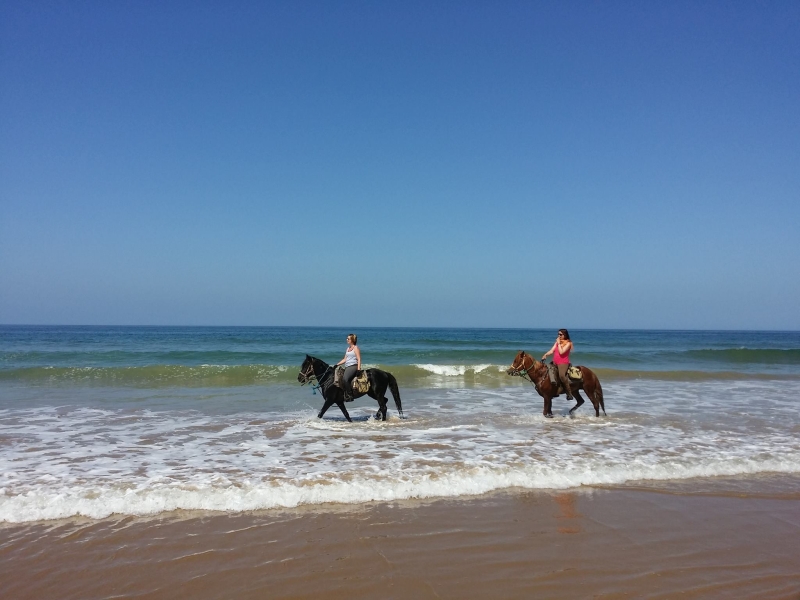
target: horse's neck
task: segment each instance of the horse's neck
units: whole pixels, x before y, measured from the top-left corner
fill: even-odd
[[[530,370],[533,371],[534,375],[538,375],[541,371],[543,367],[546,368],[546,366],[544,362],[539,362],[534,359],[532,366]]]
[[[319,359],[314,359],[314,372],[318,379],[320,377],[328,370],[328,364],[323,361]]]

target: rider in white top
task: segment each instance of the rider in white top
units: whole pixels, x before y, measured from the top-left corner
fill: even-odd
[[[357,345],[357,337],[354,333],[347,336],[348,349],[347,347],[344,358],[337,363],[336,366],[344,364],[345,368],[342,378],[342,382],[346,401],[352,400],[352,380],[355,376],[357,371],[361,369],[361,359],[360,350]]]
[[[345,359],[344,366],[346,367],[354,365],[358,365],[358,359],[355,350],[349,349],[345,351]]]

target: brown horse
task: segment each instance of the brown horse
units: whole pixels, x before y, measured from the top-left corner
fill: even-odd
[[[506,372],[510,375],[523,377],[532,383],[539,394],[544,400],[544,406],[543,413],[545,417],[552,418],[552,398],[558,396],[560,391],[558,384],[553,385],[548,375],[547,365],[537,360],[532,356],[521,350],[516,356],[511,366]],[[578,366],[582,374],[582,382],[571,382],[571,392],[575,397],[578,403],[568,411],[570,415],[585,402],[581,395],[578,390],[583,389],[591,401],[598,417],[601,408],[606,416],[602,388],[596,375],[588,367]]]

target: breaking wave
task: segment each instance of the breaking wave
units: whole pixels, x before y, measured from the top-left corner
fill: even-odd
[[[85,366],[67,367],[45,366],[0,370],[0,382],[14,382],[29,385],[91,385],[117,387],[227,387],[281,384],[287,385],[296,384],[299,366],[265,365],[161,365],[110,367],[97,367]],[[419,386],[444,387],[460,384],[493,387],[512,386],[526,383],[518,377],[509,377],[506,372],[508,365],[486,364],[467,365],[451,364],[372,365],[365,364],[366,368],[376,367],[392,373],[401,385],[415,387]],[[671,370],[657,371],[606,369],[593,369],[601,380],[649,379],[681,381],[768,379],[800,379],[800,374],[770,374],[730,371]]]

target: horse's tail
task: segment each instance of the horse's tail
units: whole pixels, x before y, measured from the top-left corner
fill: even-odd
[[[583,388],[587,393],[595,406],[596,414],[599,416],[598,406],[602,410],[604,415],[606,415],[603,392],[599,379],[593,371],[587,367],[583,366],[577,367],[580,369],[583,376]]]
[[[604,405],[604,401],[603,392],[599,379],[595,376],[596,386],[595,393],[595,397],[599,404],[605,416],[606,414]]]
[[[389,382],[389,387],[394,400],[398,411],[401,418],[404,416],[403,413],[401,400],[397,383],[396,379],[391,373],[387,373]]]

